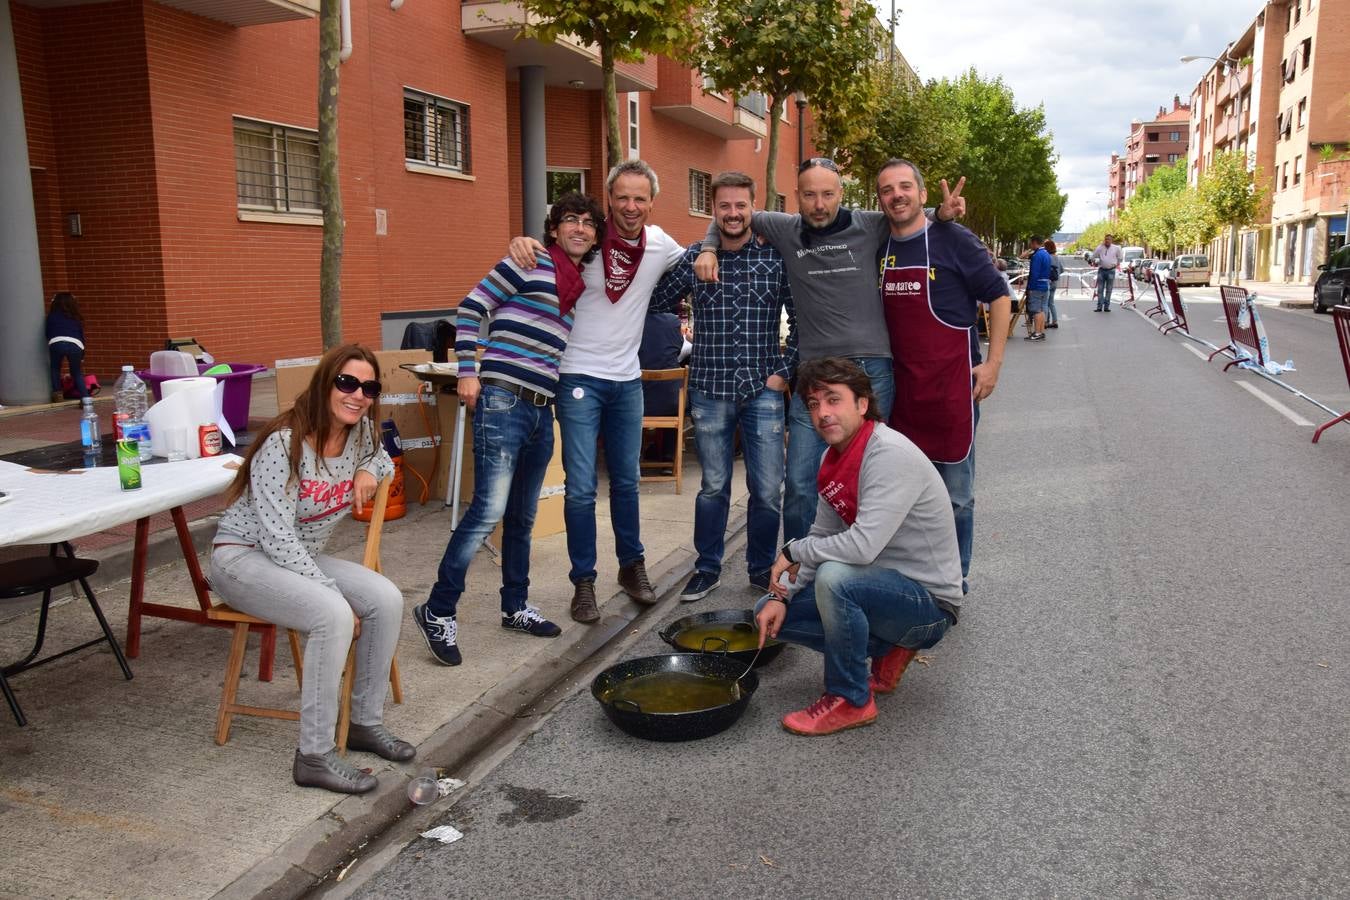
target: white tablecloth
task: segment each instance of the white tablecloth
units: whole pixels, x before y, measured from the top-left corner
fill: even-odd
[[[8,494],[0,503],[0,546],[16,544],[39,544],[63,541],[105,530],[214,495],[225,489],[236,475],[226,464],[241,462],[239,456],[227,455],[145,466],[142,471],[143,486],[140,490],[122,491],[115,466],[58,473],[36,472],[12,463],[0,462],[0,490]]]

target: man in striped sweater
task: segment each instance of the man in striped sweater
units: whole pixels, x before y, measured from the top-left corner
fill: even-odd
[[[501,627],[540,637],[555,637],[561,630],[528,603],[531,534],[545,472],[553,453],[553,409],[561,358],[573,325],[574,307],[583,289],[581,271],[603,236],[604,218],[597,201],[571,192],[553,204],[545,224],[546,239],[532,269],[519,266],[509,256],[498,263],[459,305],[455,349],[458,365],[457,395],[474,410],[475,490],[470,506],[449,540],[427,603],[415,607],[412,614],[433,656],[444,665],[459,665],[463,659],[457,642],[456,608],[474,552],[500,521],[505,523],[502,541]],[[480,342],[485,345],[480,361],[477,355]]]

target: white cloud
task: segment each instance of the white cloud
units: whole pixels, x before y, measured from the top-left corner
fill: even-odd
[[[1140,0],[1130,4],[1100,0],[1080,0],[1057,7],[988,0],[898,0],[897,45],[922,78],[954,77],[973,66],[985,77],[1002,76],[1021,106],[1043,105],[1060,159],[1056,169],[1061,190],[1070,195],[1062,227],[1072,232],[1101,217],[1107,186],[1107,170],[1111,152],[1122,152],[1132,119],[1152,118],[1163,105],[1170,110],[1175,94],[1185,103],[1205,67],[1203,60],[1181,65],[1181,55],[1219,55],[1228,43],[1237,38],[1264,5],[1263,0]],[[892,7],[886,0],[872,0],[885,22]]]

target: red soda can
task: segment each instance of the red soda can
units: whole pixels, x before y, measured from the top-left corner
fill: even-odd
[[[114,439],[120,442],[123,438],[123,428],[124,424],[129,418],[129,414],[124,412],[115,412],[113,415]]]
[[[219,455],[222,451],[222,437],[218,426],[214,423],[199,425],[199,447],[201,456],[206,457]]]

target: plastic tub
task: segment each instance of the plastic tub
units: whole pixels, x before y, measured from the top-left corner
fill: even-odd
[[[209,376],[224,382],[223,411],[225,419],[233,430],[240,432],[247,429],[251,396],[251,383],[253,375],[266,371],[266,366],[254,364],[230,364],[231,372]],[[150,386],[156,401],[161,400],[161,383],[181,376],[156,374],[146,371],[137,371],[138,376]],[[204,373],[210,366],[198,362],[197,367],[198,374]]]

